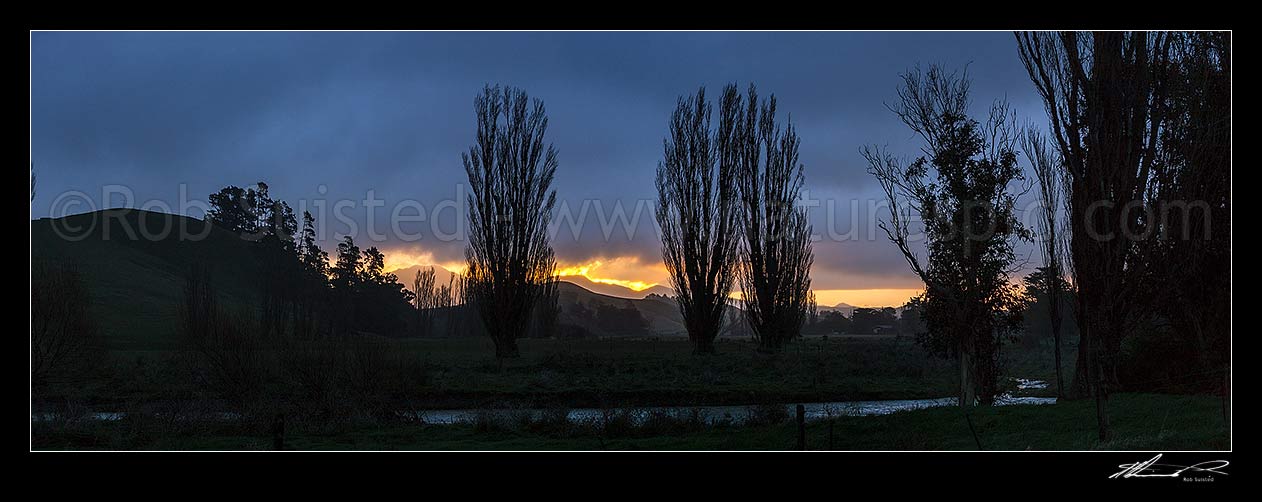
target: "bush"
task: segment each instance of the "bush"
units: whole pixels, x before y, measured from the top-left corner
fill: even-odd
[[[787,407],[781,404],[761,404],[747,407],[747,416],[745,424],[750,426],[771,425],[778,425],[784,423],[790,419]]]
[[[91,301],[79,271],[69,261],[56,264],[39,261],[32,264],[31,315],[31,358],[30,362],[32,394],[38,396],[57,387],[75,385],[87,379],[100,365],[103,359],[104,345],[96,324],[88,310]]]

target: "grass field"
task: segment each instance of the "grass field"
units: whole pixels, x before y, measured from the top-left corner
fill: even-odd
[[[1113,397],[1110,406],[1114,440],[1103,444],[1096,440],[1094,403],[1089,401],[1064,402],[1053,405],[1027,405],[981,408],[971,411],[974,436],[962,411],[957,408],[938,408],[900,412],[884,416],[844,417],[808,423],[806,430],[807,450],[1229,450],[1230,438],[1218,397],[1145,394],[1122,394]],[[325,434],[297,433],[286,435],[286,449],[299,450],[791,450],[796,448],[796,426],[788,422],[750,426],[709,426],[685,423],[669,423],[633,428],[613,422],[579,424],[551,421],[492,427],[479,423],[448,425],[381,425]],[[133,424],[123,423],[97,423],[71,430],[44,426],[37,438],[35,449],[114,449],[239,450],[272,449],[271,439],[264,429],[250,430],[233,427],[137,438]]]
[[[478,338],[380,340],[385,351],[409,366],[416,382],[396,396],[413,409],[470,408],[506,406],[544,407],[561,405],[575,407],[750,404],[948,397],[956,394],[957,368],[953,362],[932,357],[909,338],[878,336],[810,338],[791,344],[784,353],[773,356],[758,353],[750,340],[720,340],[715,356],[693,356],[689,343],[682,339],[587,339],[581,340],[521,339],[521,358],[497,363],[489,340]],[[73,397],[98,408],[118,407],[130,402],[155,399],[182,383],[171,368],[177,352],[166,350],[112,350],[111,363],[99,377],[73,389]],[[1051,380],[1053,371],[1045,356],[1014,350],[1006,359],[1004,384],[1011,390],[1015,378]],[[1047,389],[1040,395],[1054,395],[1054,389]]]

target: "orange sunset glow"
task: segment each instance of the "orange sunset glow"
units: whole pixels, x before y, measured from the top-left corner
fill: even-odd
[[[814,292],[816,296],[816,303],[821,306],[832,306],[843,303],[858,307],[883,307],[887,306],[900,307],[906,303],[910,298],[921,293],[921,289],[831,289],[825,290],[817,288]]]
[[[437,266],[457,274],[463,273],[467,267],[464,261],[457,261],[437,262],[431,252],[412,253],[407,251],[397,250],[382,251],[385,255],[384,264],[384,271],[388,273],[414,266]]]
[[[620,286],[639,292],[657,285],[669,286],[668,274],[662,262],[645,262],[634,256],[612,257],[603,257],[584,262],[558,262],[556,272],[559,277],[584,277],[592,282]],[[858,307],[902,306],[912,297],[921,293],[922,289],[896,288],[882,289],[815,289],[817,304],[823,306],[833,306],[843,303]],[[462,261],[437,261],[431,252],[419,252],[404,250],[386,250],[385,271],[390,272],[414,266],[437,266],[458,274],[463,273],[467,265]],[[740,291],[733,291],[733,298],[740,298]]]
[[[558,263],[557,275],[561,277],[572,276],[582,276],[593,282],[622,286],[638,292],[666,282],[667,273],[663,264],[659,263],[641,263],[639,259],[634,257],[617,257],[610,259],[599,259],[584,263],[570,264]]]

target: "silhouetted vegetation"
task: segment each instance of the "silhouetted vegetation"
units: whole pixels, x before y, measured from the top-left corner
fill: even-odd
[[[204,267],[191,269],[186,278],[183,301],[181,305],[179,332],[185,347],[185,360],[192,380],[199,390],[208,391],[211,399],[226,400],[233,409],[240,411],[258,398],[267,379],[267,363],[264,348],[266,341],[259,331],[261,327],[250,313],[222,306],[211,275]]]
[[[884,332],[889,333],[898,331],[898,316],[894,307],[870,308],[859,307],[854,309],[850,319],[850,331],[857,334],[874,334]]]
[[[1014,215],[1015,196],[1008,186],[1022,177],[1016,159],[1017,134],[1007,104],[996,100],[984,125],[968,117],[969,79],[933,65],[926,73],[918,70],[903,74],[898,103],[891,108],[905,124],[924,140],[926,155],[905,166],[881,148],[864,148],[871,172],[880,182],[890,203],[890,220],[880,224],[927,287],[922,300],[922,314],[927,330],[919,340],[939,354],[959,359],[961,371],[960,406],[991,405],[996,395],[1000,347],[1020,326],[1023,296],[1007,280],[1014,267],[1013,240],[1029,236]],[[909,243],[911,210],[919,212],[928,248],[928,260],[923,264]]]
[[[510,87],[502,89],[487,86],[475,100],[477,131],[475,143],[462,157],[472,193],[468,197],[469,244],[466,250],[467,271],[464,288],[486,331],[495,342],[497,358],[518,357],[516,339],[526,332],[541,299],[551,298],[555,261],[547,236],[547,224],[556,199],[555,191],[550,189],[557,167],[556,150],[550,145],[544,146],[547,118],[542,100],[530,100],[524,91]]]
[[[1100,440],[1109,439],[1108,393],[1125,385],[1122,378],[1132,368],[1157,366],[1138,358],[1163,354],[1177,356],[1162,362],[1166,379],[1199,367],[1201,374],[1224,373],[1230,329],[1230,251],[1230,35],[1225,33],[1117,32],[1017,33],[1018,51],[1050,118],[1051,134],[1063,162],[1068,203],[1069,269],[1077,293],[1075,307],[1081,338],[1071,396],[1095,396]],[[1161,331],[1166,323],[1179,328],[1184,357],[1178,357],[1179,350],[1123,350],[1129,342],[1141,347],[1161,339],[1174,341]]]
[[[706,101],[704,86],[693,96],[679,98],[669,126],[669,135],[664,141],[664,159],[657,167],[656,182],[658,197],[656,217],[662,232],[663,258],[689,338],[698,354],[714,353],[714,341],[724,324],[728,297],[735,281],[735,269],[738,258],[739,226],[738,190],[730,181],[736,177],[741,150],[735,134],[740,118],[740,98],[733,84],[725,87],[720,104],[720,117],[717,130],[711,130],[711,104]]]
[[[810,324],[803,330],[807,333],[814,334],[829,335],[834,334],[838,335],[852,333],[851,322],[842,312],[831,310],[820,312],[816,321]]]
[[[535,338],[545,338],[555,336],[558,326],[560,313],[558,280],[554,278],[539,286],[541,291],[531,314],[531,323],[528,330],[528,336]]]
[[[1031,127],[1026,130],[1024,141],[1025,153],[1033,167],[1038,185],[1038,194],[1043,213],[1037,220],[1038,240],[1044,263],[1033,283],[1028,276],[1026,280],[1028,294],[1030,284],[1041,285],[1045,288],[1042,295],[1049,303],[1045,311],[1054,343],[1053,347],[1057,370],[1056,379],[1058,397],[1064,397],[1064,382],[1061,359],[1061,333],[1063,313],[1060,305],[1062,294],[1071,286],[1063,280],[1063,235],[1060,231],[1060,220],[1057,215],[1061,207],[1064,178],[1063,159],[1051,150],[1046,139],[1038,129]]]
[[[738,157],[737,178],[740,189],[739,219],[743,236],[737,268],[741,288],[743,310],[752,333],[759,341],[763,350],[777,352],[788,341],[798,337],[810,310],[810,270],[813,260],[810,238],[811,232],[805,207],[796,207],[804,180],[803,167],[798,161],[799,138],[791,123],[782,132],[776,121],[776,101],[774,95],[760,105],[752,83],[746,97],[746,109],[740,110],[740,97],[736,98],[736,127],[733,133]]]
[[[744,96],[725,85],[714,125],[704,87],[675,103],[655,180],[663,261],[676,297],[616,298],[561,283],[547,230],[556,199],[557,151],[544,141],[549,121],[542,102],[517,88],[485,87],[475,99],[475,141],[462,158],[469,185],[467,273],[441,281],[433,266],[417,270],[407,291],[378,248],[341,235],[332,254],[321,249],[314,216],[273,198],[266,182],[214,192],[203,220],[123,208],[65,217],[66,227],[89,228],[88,218],[105,217],[75,249],[51,222],[32,221],[32,240],[54,252],[31,261],[32,444],[38,448],[260,448],[283,443],[291,447],[787,449],[796,437],[786,403],[934,398],[957,392],[959,406],[992,405],[1014,396],[1065,397],[1053,406],[988,407],[971,411],[921,410],[880,417],[834,415],[804,428],[810,450],[839,438],[836,449],[1167,449],[1229,448],[1231,328],[1231,74],[1229,33],[1017,33],[1018,54],[1046,107],[1051,130],[1020,129],[1007,103],[995,100],[984,121],[968,116],[970,78],[935,66],[903,74],[892,110],[922,141],[924,154],[907,165],[881,147],[861,151],[891,206],[881,227],[926,288],[900,308],[820,307],[810,286],[813,255],[806,209],[796,206],[805,181],[797,129],[777,122],[775,95],[761,102],[752,84]],[[1042,212],[1033,233],[1015,217],[1021,150],[1035,173]],[[1020,278],[1015,242],[1037,238],[1043,265]],[[144,239],[127,226],[149,229],[169,222],[205,240]],[[700,406],[740,405],[745,421],[703,419]],[[427,424],[427,411],[472,410],[468,423]],[[578,407],[598,409],[596,418],[573,419]],[[1222,393],[1221,398],[1134,393]],[[263,439],[277,429],[290,438],[270,444]],[[1054,390],[1026,381],[1055,378]],[[1094,414],[1097,431],[1079,427]],[[924,252],[911,236],[923,229]]]
[[[77,267],[73,263],[36,260],[32,262],[31,279],[31,356],[30,363],[32,394],[37,398],[51,387],[75,384],[91,377],[91,373],[100,362],[105,350],[97,323],[88,309],[92,301]]]
[[[1028,300],[1024,331],[1020,336],[1022,343],[1031,346],[1042,344],[1046,341],[1050,341],[1053,347],[1072,343],[1072,346],[1077,347],[1077,324],[1071,312],[1075,294],[1070,283],[1063,278],[1052,274],[1047,267],[1040,267],[1022,278],[1024,293]],[[1049,310],[1053,308],[1060,309],[1062,321],[1058,333],[1053,331],[1053,326],[1047,321],[1051,316]],[[1050,291],[1055,291],[1059,298],[1054,301],[1049,296]],[[1049,286],[1048,281],[1057,280],[1057,285]]]
[[[330,265],[329,254],[318,246],[314,217],[305,211],[300,232],[289,204],[270,198],[267,183],[259,182],[255,188],[243,189],[231,185],[210,196],[211,206],[206,215],[207,221],[252,242],[259,268],[256,307],[241,313],[254,320],[260,336],[271,339],[280,339],[294,336],[305,339],[365,332],[399,337],[420,320],[408,314],[417,312],[412,306],[413,293],[405,289],[394,274],[384,272],[384,254],[374,246],[362,251],[348,235],[338,244],[335,262]]]

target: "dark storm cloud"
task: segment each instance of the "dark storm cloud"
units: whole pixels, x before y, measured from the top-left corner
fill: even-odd
[[[629,256],[659,260],[659,243],[652,224],[653,174],[661,155],[667,120],[677,98],[705,84],[713,97],[725,83],[757,83],[761,95],[776,93],[781,113],[799,127],[810,194],[844,205],[881,196],[857,151],[865,143],[888,144],[897,152],[913,156],[918,142],[884,105],[894,98],[899,73],[919,63],[941,62],[958,69],[969,63],[975,109],[981,113],[993,98],[1007,97],[1023,116],[1042,121],[1043,113],[1016,56],[1009,33],[477,33],[38,33],[32,34],[32,159],[40,182],[32,216],[49,216],[58,194],[80,189],[99,201],[103,185],[123,185],[135,195],[134,204],[157,198],[179,212],[180,186],[200,201],[221,186],[267,180],[276,196],[315,213],[323,226],[326,248],[343,232],[386,249],[423,249],[443,260],[459,260],[464,244],[440,237],[455,230],[455,209],[432,212],[441,202],[461,199],[465,174],[459,157],[473,139],[472,98],[486,83],[516,85],[545,101],[550,118],[548,139],[559,149],[560,166],[554,187],[573,217],[589,206],[578,237],[563,223],[555,244],[560,259],[573,262],[596,256]],[[847,276],[869,287],[901,287],[914,283],[903,261],[881,234],[867,239],[871,218],[863,217],[858,239],[817,241],[817,288],[848,288]],[[392,231],[392,210],[408,199],[429,211],[426,221],[397,224],[407,237]],[[641,213],[630,239],[613,216],[620,204],[628,220]],[[811,210],[818,234],[827,219],[824,208]],[[370,194],[383,201],[370,218],[364,201]],[[607,241],[598,213],[615,224]],[[353,201],[340,218],[332,210],[339,201]]]

